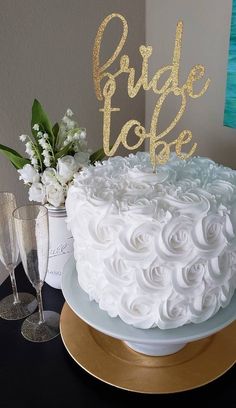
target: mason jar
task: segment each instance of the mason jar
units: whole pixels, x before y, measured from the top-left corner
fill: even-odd
[[[45,280],[47,284],[57,289],[61,289],[61,279],[64,266],[67,261],[73,254],[73,238],[70,232],[67,227],[66,220],[67,215],[65,207],[59,207],[57,208],[52,206],[46,205],[48,210],[49,230],[49,253],[48,268]]]

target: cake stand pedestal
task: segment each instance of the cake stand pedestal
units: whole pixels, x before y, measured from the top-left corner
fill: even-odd
[[[164,344],[154,344],[142,343],[134,342],[124,341],[126,345],[132,349],[133,350],[140,353],[151,356],[164,356],[176,353],[186,346],[187,343],[179,343],[166,345]]]

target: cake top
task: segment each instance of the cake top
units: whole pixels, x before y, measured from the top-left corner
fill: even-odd
[[[173,153],[169,161],[164,165],[159,166],[154,174],[149,154],[145,152],[139,152],[125,157],[116,156],[94,166],[90,166],[79,173],[75,177],[73,191],[80,195],[80,199],[97,206],[105,203],[110,204],[114,207],[114,212],[127,211],[136,206],[138,211],[147,213],[150,208],[158,203],[158,208],[164,211],[180,211],[183,206],[186,214],[188,205],[191,215],[199,215],[210,210],[224,212],[236,204],[236,171],[218,164],[208,158],[196,156],[186,161],[180,159]]]

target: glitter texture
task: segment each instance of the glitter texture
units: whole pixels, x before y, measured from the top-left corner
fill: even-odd
[[[205,71],[204,65],[196,65],[191,68],[186,81],[181,87],[179,83],[179,75],[181,55],[183,30],[183,21],[177,23],[175,40],[172,63],[157,70],[152,79],[149,79],[148,75],[149,59],[152,54],[152,47],[141,45],[139,48],[139,52],[142,58],[142,66],[140,78],[136,79],[136,69],[130,66],[129,56],[125,54],[120,57],[119,65],[119,69],[114,73],[107,71],[116,60],[124,47],[128,34],[128,25],[126,19],[120,14],[113,13],[104,19],[99,28],[95,39],[93,51],[93,77],[96,96],[99,101],[104,101],[104,107],[100,110],[103,114],[103,145],[106,156],[113,156],[121,144],[130,151],[135,150],[142,145],[145,139],[150,139],[150,157],[154,170],[157,165],[166,163],[169,159],[171,149],[171,145],[175,147],[176,154],[182,159],[187,159],[196,151],[197,143],[190,144],[192,140],[192,132],[186,129],[181,132],[178,137],[170,142],[163,140],[176,126],[179,121],[182,117],[187,107],[187,97],[194,99],[201,97],[207,90],[211,79],[207,79],[201,90],[197,93],[194,92],[194,83],[203,78]],[[146,91],[153,91],[158,97],[153,113],[150,126],[150,131],[146,130],[139,121],[132,119],[125,123],[116,139],[115,143],[111,143],[110,137],[112,113],[121,111],[120,107],[112,107],[112,98],[116,91],[116,78],[122,74],[126,74],[127,78],[127,93],[130,98],[134,98],[138,93],[142,89]],[[100,51],[105,29],[109,23],[114,18],[118,19],[122,22],[123,31],[119,42],[115,50],[112,55],[104,64],[100,66]],[[176,115],[166,129],[158,134],[159,117],[162,109],[169,95],[174,95],[180,102],[180,108]],[[128,143],[127,139],[131,128],[139,140],[131,146]],[[168,78],[162,86],[158,88],[158,82],[163,74],[170,73]],[[189,145],[189,150],[187,153],[182,152],[183,145]],[[101,88],[101,81],[105,78],[107,79],[102,90]]]

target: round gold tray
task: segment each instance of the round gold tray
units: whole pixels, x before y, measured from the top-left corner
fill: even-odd
[[[180,392],[196,388],[211,382],[221,376],[235,364],[236,360],[236,321],[216,334],[207,338],[190,343],[177,353],[162,357],[150,357],[131,350],[124,342],[100,333],[86,324],[71,310],[66,302],[61,312],[60,327],[61,336],[66,349],[74,360],[86,371],[98,379],[113,386],[135,392],[156,394]]]

